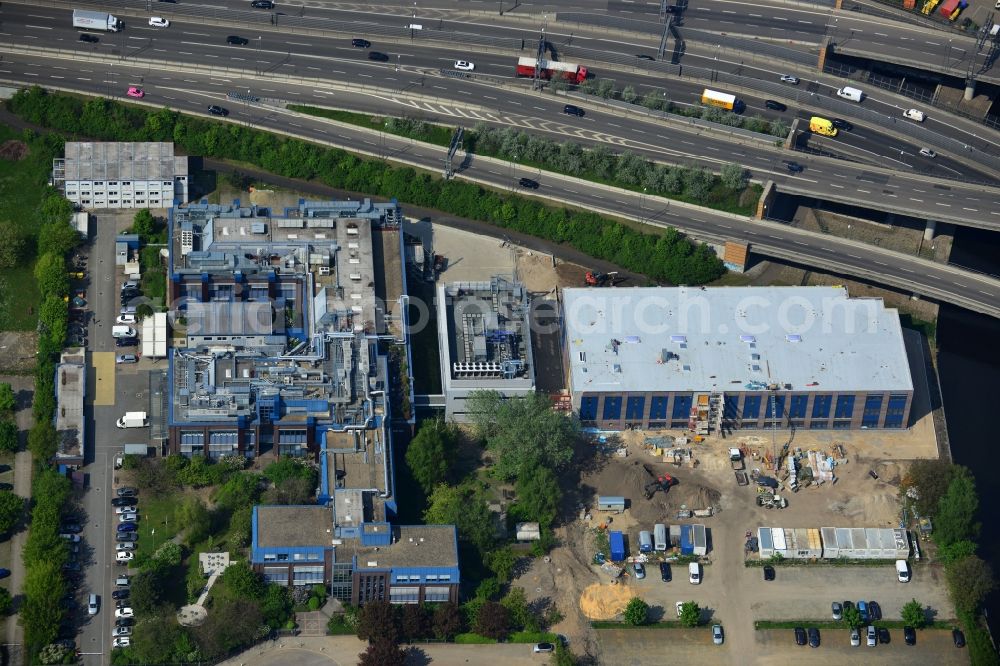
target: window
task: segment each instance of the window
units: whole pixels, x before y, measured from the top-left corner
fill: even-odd
[[[298,566],[293,569],[293,585],[307,585],[322,584],[324,581],[324,568],[321,566]]]
[[[758,421],[760,413],[761,396],[757,395],[749,395],[744,398],[743,412],[742,416],[743,420]]]
[[[617,420],[621,418],[621,406],[622,400],[621,396],[606,396],[604,400],[602,419],[606,421],[613,420]]]
[[[791,395],[790,405],[788,413],[788,417],[792,419],[801,419],[805,418],[808,401],[808,395]]]
[[[436,587],[426,587],[424,590],[424,600],[429,603],[436,602],[447,602],[450,598],[450,587]]]
[[[726,395],[724,399],[723,417],[727,420],[732,421],[737,419],[739,414],[738,407],[738,396],[732,395]]]
[[[779,424],[786,415],[785,406],[785,395],[767,395],[766,404],[765,418],[770,419],[774,418],[774,420]],[[773,406],[774,415],[772,415],[772,402]]]
[[[582,397],[579,416],[582,421],[592,421],[596,419],[597,414],[598,398],[593,396]]]
[[[632,421],[641,421],[644,416],[645,396],[634,396],[627,399],[626,408],[626,419]]]
[[[879,394],[874,394],[866,396],[865,404],[862,419],[862,427],[873,428],[878,428],[881,411],[883,396]]]
[[[671,417],[673,419],[687,419],[690,412],[692,401],[692,395],[675,395]]]
[[[908,395],[891,395],[888,402],[887,411],[887,415],[897,415],[901,417],[905,412],[908,399]]]
[[[651,398],[651,404],[649,413],[649,417],[651,420],[656,419],[662,420],[667,418],[668,396],[655,396]]]
[[[853,416],[855,397],[854,395],[838,395],[837,398],[834,418],[841,419],[851,418]]]
[[[832,401],[832,395],[816,395],[814,398],[812,413],[812,419],[827,419],[830,415],[830,409]]]
[[[390,591],[389,599],[390,603],[403,604],[415,604],[419,602],[419,587],[394,587],[390,587]]]

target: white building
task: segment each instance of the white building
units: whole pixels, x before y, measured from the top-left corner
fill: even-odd
[[[61,190],[69,201],[85,209],[120,208],[164,208],[188,201],[188,158],[174,155],[174,145],[169,142],[66,142],[65,158],[53,160],[53,185]]]

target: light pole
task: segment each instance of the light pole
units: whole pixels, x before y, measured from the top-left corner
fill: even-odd
[[[514,190],[514,183],[516,179],[516,167],[515,165],[518,157],[515,153],[512,157],[510,164],[511,164],[511,179],[512,184],[511,186]]]
[[[257,55],[257,63],[256,68],[258,75],[261,73],[262,69],[260,62],[260,54],[262,37],[261,35],[258,36]]]
[[[410,37],[412,42],[414,38],[414,26],[416,22],[416,18],[417,4],[416,0],[414,0],[412,16],[410,28]]]
[[[395,70],[397,72],[399,72],[400,66],[400,62],[401,54],[397,53],[397,62]]]
[[[245,105],[247,116],[247,124],[248,128],[252,128],[252,118],[250,110],[249,112],[250,102],[250,96],[251,92],[248,87],[247,93],[245,99]]]

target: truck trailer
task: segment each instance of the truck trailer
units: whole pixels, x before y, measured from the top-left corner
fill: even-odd
[[[149,423],[147,417],[147,412],[126,412],[124,416],[119,419],[116,424],[118,428],[131,428],[148,427]]]
[[[587,68],[574,63],[560,62],[543,59],[539,62],[536,58],[522,57],[518,59],[516,70],[516,77],[535,77],[537,67],[539,79],[562,79],[575,84],[579,84],[586,80],[588,73]]]
[[[73,9],[73,27],[78,29],[117,32],[121,30],[123,26],[122,22],[115,16],[104,12]]]

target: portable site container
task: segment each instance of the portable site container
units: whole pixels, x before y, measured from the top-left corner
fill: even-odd
[[[679,546],[681,539],[681,525],[677,524],[673,524],[669,526],[669,540],[671,546]]]
[[[681,536],[680,545],[681,553],[687,555],[695,554],[694,553],[693,530],[691,525],[681,525]]]
[[[707,531],[704,525],[699,525],[697,524],[692,526],[693,542],[693,554],[703,556],[707,554]]]
[[[622,496],[598,496],[598,511],[608,511],[618,513],[625,511],[625,498]]]
[[[648,553],[653,551],[653,542],[651,533],[647,530],[643,530],[639,532],[639,549],[641,553]]]
[[[768,559],[774,555],[774,547],[771,528],[767,527],[758,528],[758,539],[760,558],[763,559]]]
[[[609,535],[609,542],[610,558],[612,562],[621,562],[625,560],[625,550],[623,533],[619,531],[612,531]]]
[[[820,528],[822,544],[822,557],[825,559],[835,559],[839,557],[839,542],[837,538],[837,529],[832,527]]]
[[[668,547],[666,524],[655,524],[653,533],[654,543],[654,549],[659,552],[666,551]]]

